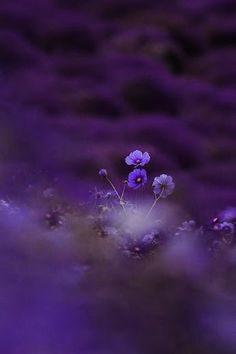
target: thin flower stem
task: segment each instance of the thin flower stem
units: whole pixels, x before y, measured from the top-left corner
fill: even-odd
[[[155,198],[154,201],[151,207],[145,217],[145,219],[147,219],[151,213],[157,203],[161,197],[164,190],[164,189],[163,187],[158,197],[157,198],[155,194]]]
[[[106,179],[111,186],[118,198],[120,202],[120,204],[125,214],[127,214],[126,211],[125,207],[124,206],[124,201],[123,201],[121,196],[119,194],[117,190],[111,180],[106,176]],[[123,195],[123,192],[122,193]]]
[[[120,199],[123,200],[124,194],[126,189],[127,181],[124,181],[124,185],[122,193]]]
[[[121,200],[121,198],[117,190],[111,180],[106,176],[106,179],[111,186],[114,191],[116,194],[119,200]]]

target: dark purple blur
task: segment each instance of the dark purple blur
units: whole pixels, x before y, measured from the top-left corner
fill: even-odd
[[[129,0],[122,1],[102,0],[77,1],[69,0],[42,0],[38,2],[31,0],[0,0],[0,79],[1,91],[0,106],[1,110],[0,133],[1,181],[7,192],[17,193],[46,174],[61,180],[64,187],[73,194],[87,196],[83,185],[98,183],[96,170],[105,166],[114,176],[125,178],[127,174],[122,158],[136,148],[149,151],[152,156],[151,176],[165,172],[173,175],[177,182],[175,200],[188,209],[189,213],[203,220],[213,216],[223,207],[232,205],[236,201],[235,180],[236,125],[235,56],[235,2],[231,0],[159,1]]]
[[[236,201],[236,47],[236,0],[0,0],[0,199],[20,206],[25,210],[0,215],[0,286],[4,284],[0,297],[0,354],[211,354],[236,353],[236,329],[235,288],[227,290],[235,280],[235,252],[217,268],[216,275],[203,256],[189,248],[180,255],[174,250],[172,263],[166,267],[167,256],[146,268],[134,269],[128,264],[113,263],[113,253],[93,244],[92,251],[83,239],[82,251],[72,230],[64,229],[48,236],[39,219],[45,213],[41,195],[44,190],[56,189],[66,203],[76,204],[88,200],[90,191],[103,182],[98,175],[99,168],[106,168],[116,181],[126,178],[129,171],[123,158],[136,149],[150,152],[151,162],[147,169],[150,180],[163,173],[173,176],[177,187],[170,201],[181,210],[181,214],[206,224],[223,209],[234,206]],[[198,268],[197,264],[201,264],[199,275],[185,275],[185,268]],[[179,256],[186,260],[174,277],[175,263],[179,265]],[[78,284],[86,271],[90,280],[79,288]],[[222,279],[229,272],[231,277],[226,292]],[[91,265],[95,264],[96,271],[89,274]],[[77,224],[75,234],[82,232]]]

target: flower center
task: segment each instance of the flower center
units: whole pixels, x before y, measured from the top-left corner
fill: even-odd
[[[139,176],[136,180],[137,183],[141,183],[142,182],[142,178],[140,177]]]
[[[136,162],[136,164],[140,164],[141,160],[139,159],[137,159]]]

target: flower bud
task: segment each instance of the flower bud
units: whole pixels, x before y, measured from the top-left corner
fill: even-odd
[[[107,170],[106,169],[102,169],[99,171],[99,175],[103,177],[107,177],[108,173],[107,175]]]

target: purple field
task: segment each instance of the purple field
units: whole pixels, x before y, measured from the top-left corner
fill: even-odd
[[[236,138],[236,3],[232,0],[145,0],[0,0],[0,285],[0,354],[236,354],[236,285]],[[133,229],[113,211],[114,205],[96,200],[98,190],[104,193],[110,189],[97,172],[104,167],[120,190],[131,169],[123,159],[135,149],[150,153],[151,159],[146,168],[148,181],[139,193],[128,190],[127,198],[146,207],[152,197],[151,187],[154,177],[164,174],[172,175],[176,189],[167,200],[161,200],[146,228],[142,216]],[[157,218],[159,224],[157,233],[150,244],[144,246],[142,237],[152,232]],[[218,227],[227,222],[230,238]],[[181,223],[192,219],[196,221],[192,229]],[[113,210],[107,217],[107,206]]]

